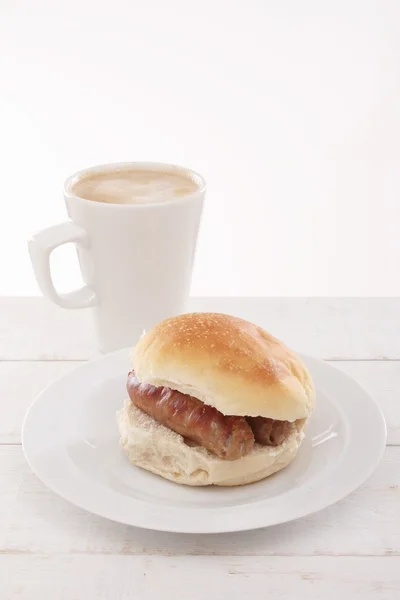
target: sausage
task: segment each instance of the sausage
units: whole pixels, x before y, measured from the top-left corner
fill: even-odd
[[[131,400],[137,407],[160,423],[186,438],[209,450],[220,458],[228,460],[236,460],[248,454],[254,448],[254,436],[250,426],[244,417],[234,416],[225,416],[213,407],[206,405],[198,399],[167,387],[157,387],[147,384],[143,384],[138,381],[133,371],[128,374],[127,389]]]
[[[277,446],[281,445],[291,432],[293,427],[293,423],[286,421],[282,421],[261,417],[248,417],[247,419],[253,432],[256,442],[262,445],[271,446]]]

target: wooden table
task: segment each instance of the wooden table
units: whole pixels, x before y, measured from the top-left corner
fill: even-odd
[[[175,535],[142,530],[110,522],[74,507],[52,493],[36,478],[25,462],[20,443],[21,422],[27,408],[41,388],[96,354],[88,311],[64,311],[38,298],[1,298],[0,303],[0,484],[0,600],[64,600],[181,599],[227,599],[334,600],[395,600],[400,597],[400,299],[294,299],[198,298],[191,301],[191,309],[230,312],[257,322],[298,350],[326,359],[356,378],[374,395],[384,411],[388,425],[388,446],[382,462],[374,474],[360,489],[338,504],[310,517],[281,526],[237,534],[213,535]]]

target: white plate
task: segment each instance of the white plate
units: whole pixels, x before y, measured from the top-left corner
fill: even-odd
[[[125,382],[129,368],[128,351],[120,351],[84,364],[43,391],[30,406],[24,422],[22,438],[25,455],[33,471],[50,488],[65,499],[86,510],[118,522],[150,529],[175,532],[210,533],[246,530],[273,525],[302,517],[333,504],[357,488],[372,472],[379,462],[385,446],[386,436],[385,422],[380,410],[368,393],[355,381],[332,366],[317,359],[302,356],[312,374],[317,390],[317,405],[308,427],[305,439],[293,463],[277,474],[261,482],[237,488],[198,488],[182,486],[167,481],[131,465],[120,448],[115,414],[126,397]]]

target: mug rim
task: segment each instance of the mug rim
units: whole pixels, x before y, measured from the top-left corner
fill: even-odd
[[[68,177],[64,182],[64,194],[66,199],[73,199],[84,204],[99,207],[103,207],[102,210],[148,210],[152,208],[173,204],[189,202],[204,194],[207,186],[204,177],[192,169],[175,164],[149,161],[145,162],[141,161],[128,161],[126,162],[113,162],[94,165],[77,171]],[[98,173],[116,170],[133,169],[131,168],[157,171],[162,170],[168,172],[178,172],[182,174],[187,174],[199,185],[198,189],[184,197],[176,198],[149,203],[126,204],[120,203],[116,203],[98,202],[84,198],[75,194],[71,190],[71,186],[83,176],[92,173]]]

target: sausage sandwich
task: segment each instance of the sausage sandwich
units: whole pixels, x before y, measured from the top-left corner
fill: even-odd
[[[315,392],[311,376],[303,362],[281,342],[259,327],[239,318],[217,313],[192,313],[170,318],[158,324],[141,338],[132,353],[132,369],[127,376],[127,390],[129,398],[117,415],[122,447],[132,463],[174,482],[190,485],[241,485],[260,480],[283,468],[293,460],[304,436],[303,430],[315,403]]]

